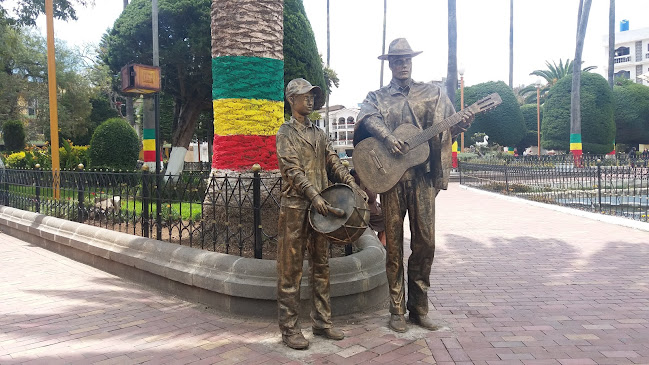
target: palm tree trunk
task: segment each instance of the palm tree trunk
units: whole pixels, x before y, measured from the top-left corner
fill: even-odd
[[[513,0],[510,0],[510,24],[509,47],[509,84],[510,88],[513,88]]]
[[[284,68],[283,45],[283,0],[213,0],[211,29],[212,37],[212,63],[213,73],[220,75],[223,81],[213,87],[214,135],[212,169],[237,171],[248,170],[256,163],[266,170],[276,170],[278,166],[275,144],[275,135],[283,122],[284,98],[283,72]],[[251,86],[242,88],[243,84]],[[239,72],[229,72],[234,69]]]
[[[457,87],[457,32],[456,9],[456,0],[448,0],[448,59],[446,87],[447,94],[452,103],[455,104],[455,95]]]
[[[609,86],[613,89],[614,77],[614,70],[615,38],[615,0],[610,0],[609,19],[609,32],[608,43],[609,47],[608,62],[608,78]]]
[[[386,34],[386,30],[387,8],[387,0],[384,0],[383,28],[382,47],[382,53],[380,54],[385,54]],[[380,87],[383,87],[384,64],[384,60],[381,60],[380,77]]]
[[[580,165],[582,152],[581,129],[580,87],[581,75],[581,61],[586,30],[587,26],[588,18],[592,0],[580,0],[578,15],[577,37],[575,57],[573,63],[572,84],[570,126],[570,149],[574,156],[576,165]]]
[[[134,107],[133,103],[134,101],[132,96],[127,95],[125,104],[126,106],[126,118],[129,124],[135,129],[137,134],[141,139],[141,133],[139,128],[136,128],[135,123]],[[123,0],[123,9],[127,9],[126,8],[129,2],[129,0]]]

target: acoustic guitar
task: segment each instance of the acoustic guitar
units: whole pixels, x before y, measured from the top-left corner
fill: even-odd
[[[477,114],[494,108],[503,102],[498,93],[493,93],[481,99],[462,111],[454,114],[445,119],[441,122],[423,130],[412,124],[405,124],[398,127],[392,133],[395,137],[405,142],[406,150],[404,154],[391,154],[382,141],[373,137],[364,139],[355,146],[353,155],[354,167],[364,185],[370,190],[376,193],[386,192],[396,185],[408,169],[428,161],[430,150],[428,140],[460,122],[467,111]]]

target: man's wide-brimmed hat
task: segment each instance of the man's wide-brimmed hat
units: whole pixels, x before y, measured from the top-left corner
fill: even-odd
[[[285,91],[285,97],[288,98],[295,95],[307,94],[310,90],[314,92],[314,106],[318,108],[323,105],[323,93],[320,87],[312,85],[310,82],[302,78],[297,78],[290,81],[287,85]]]
[[[377,57],[381,60],[387,60],[391,57],[413,57],[418,55],[422,53],[422,51],[416,51],[418,52],[413,51],[409,44],[405,38],[397,38],[391,42],[389,46],[388,53]]]

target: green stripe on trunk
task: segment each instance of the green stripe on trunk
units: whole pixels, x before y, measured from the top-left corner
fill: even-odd
[[[262,99],[276,101],[284,101],[284,96],[283,90],[284,86],[284,61],[270,58],[252,57],[222,56],[212,59],[213,88],[213,100],[224,99]]]

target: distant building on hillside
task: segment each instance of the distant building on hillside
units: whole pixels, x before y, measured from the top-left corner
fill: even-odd
[[[639,77],[644,74],[649,74],[649,28],[645,28],[634,30],[629,30],[629,22],[625,20],[620,22],[620,31],[615,33],[615,46],[614,73],[615,77],[623,77],[645,85],[649,85],[649,80]],[[605,50],[607,57],[609,52],[608,43],[608,37],[604,37],[605,41]],[[605,68],[605,74],[608,74],[608,65]]]

